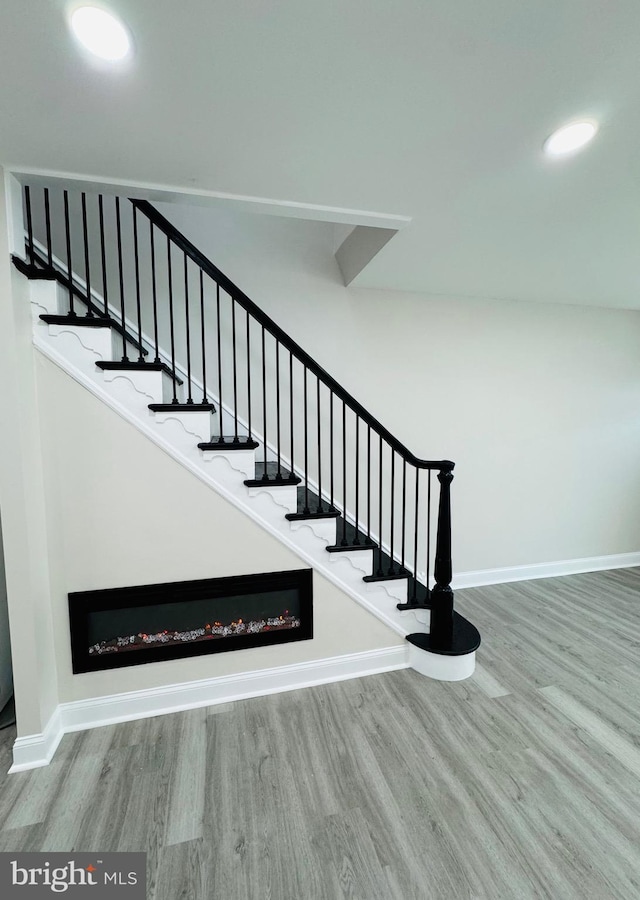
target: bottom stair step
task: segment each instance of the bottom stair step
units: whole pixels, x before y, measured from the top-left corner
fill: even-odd
[[[433,633],[428,634],[420,632],[407,635],[406,640],[413,645],[422,650],[441,655],[452,656],[459,656],[468,654],[474,651],[480,646],[481,638],[477,628],[454,610],[453,615],[453,627],[451,633],[443,638]]]

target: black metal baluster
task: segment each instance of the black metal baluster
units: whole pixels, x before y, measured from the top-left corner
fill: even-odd
[[[109,317],[107,286],[106,246],[105,240],[104,221],[103,195],[99,195],[98,199],[99,215],[99,228],[101,256],[102,282],[104,310],[104,316]]]
[[[172,265],[171,242],[169,236],[167,236],[167,264],[170,328],[171,360],[172,376],[173,392],[172,403],[178,404],[177,390],[175,347],[174,312],[173,303]]]
[[[223,426],[223,408],[222,385],[222,367],[221,344],[221,321],[220,298],[220,286],[216,281],[216,311],[217,333],[217,352],[218,374],[218,389],[219,411],[219,436],[221,441],[224,435]]]
[[[391,451],[391,470],[390,493],[390,563],[388,572],[389,576],[395,574],[394,547],[395,506],[395,457],[396,453],[394,449],[390,447]]]
[[[332,390],[330,393],[330,401],[329,405],[330,411],[329,415],[330,437],[329,441],[330,445],[330,509],[334,510],[334,402],[334,394]]]
[[[262,324],[261,335],[262,369],[262,389],[263,437],[264,459],[264,466],[263,481],[268,481],[267,454],[267,428],[266,405],[266,367],[265,344],[265,328]]]
[[[34,256],[34,244],[33,231],[32,214],[30,190],[29,186],[25,186],[25,200],[27,223],[27,253],[29,264],[33,266],[35,265]]]
[[[190,325],[189,298],[188,271],[188,264],[187,255],[185,251],[184,255],[184,280],[185,302],[185,316],[186,338],[187,362],[187,374],[188,394],[186,403],[192,405],[194,401],[192,395],[192,381],[191,358]]]
[[[343,398],[342,405],[342,452],[343,474],[343,489],[342,493],[343,497],[343,510],[342,533],[341,546],[346,546],[348,542],[346,537],[347,513],[347,504],[346,499],[347,485],[346,462],[346,404]]]
[[[120,303],[122,334],[122,362],[128,362],[126,339],[125,300],[122,249],[121,221],[120,214],[120,202],[119,197],[115,197],[116,219],[117,243],[119,274]]]
[[[247,406],[248,428],[248,439],[251,440],[252,434],[252,410],[251,387],[251,362],[250,339],[250,316],[248,310],[246,313],[246,342],[247,364]]]
[[[232,320],[232,364],[233,404],[234,426],[234,443],[239,443],[238,424],[237,387],[237,359],[236,326],[236,302],[234,298],[230,297],[231,302]]]
[[[428,470],[427,491],[427,512],[426,535],[427,546],[426,569],[426,578],[427,596],[428,598],[430,571],[430,567],[431,549],[430,545],[431,525],[431,499],[432,473],[431,469]]]
[[[66,244],[67,266],[67,276],[69,295],[69,309],[68,314],[75,317],[73,286],[71,243],[69,215],[69,209],[68,190],[63,191],[64,205],[64,211],[65,233]]]
[[[318,375],[316,378],[316,406],[317,430],[318,488],[318,498],[317,511],[319,514],[322,510],[322,460],[321,437],[321,404],[320,381]]]
[[[367,542],[368,544],[372,543],[371,536],[371,428],[370,424],[367,424]]]
[[[293,372],[293,356],[292,351],[290,351],[289,360],[289,399],[290,421],[290,462],[292,474],[295,474],[294,457],[294,395]]]
[[[356,428],[355,443],[355,532],[354,545],[360,545],[359,530],[359,435],[360,429],[359,425],[360,421],[359,417],[356,413],[355,428]]]
[[[158,328],[157,290],[156,275],[155,251],[154,226],[150,220],[150,242],[151,264],[152,286],[153,322],[154,333],[155,353],[155,363],[160,363]]]
[[[82,222],[82,226],[84,250],[85,277],[87,304],[87,317],[93,317],[93,313],[91,307],[91,289],[90,266],[89,253],[88,230],[87,221],[86,194],[82,191],[81,198]]]
[[[137,219],[137,209],[133,205],[133,226],[134,248],[135,281],[136,291],[136,304],[138,331],[138,341],[139,345],[138,350],[138,363],[145,363],[143,351],[142,332],[141,298],[140,291],[139,258],[138,232]]]
[[[279,342],[277,338],[275,339],[276,353],[276,417],[277,461],[277,479],[282,480],[281,463],[281,425],[280,402],[280,369]]]
[[[200,268],[199,273],[200,305],[201,339],[202,365],[203,387],[203,403],[207,403],[206,370],[206,350],[205,327],[204,292],[203,272]]]
[[[383,496],[383,442],[381,434],[379,437],[379,533],[378,540],[379,544],[378,553],[378,566],[376,574],[379,578],[383,576],[382,560],[383,534],[382,530],[383,518],[383,506],[382,502]]]
[[[410,603],[417,603],[417,589],[419,565],[418,558],[419,534],[419,503],[420,483],[421,469],[416,468],[415,495],[414,526],[414,578],[412,588],[412,595],[409,599]],[[428,573],[427,575],[427,589],[428,587]]]
[[[407,461],[403,457],[402,488],[401,524],[401,569],[404,570],[405,566],[406,534],[406,488],[407,466]]]
[[[303,444],[304,453],[304,514],[310,514],[310,509],[309,505],[308,472],[308,409],[307,386],[307,368],[305,364],[303,372],[303,407],[304,429],[304,446]]]
[[[44,187],[45,222],[47,247],[47,259],[49,269],[53,268],[53,254],[51,228],[51,221],[50,204],[49,189]]]

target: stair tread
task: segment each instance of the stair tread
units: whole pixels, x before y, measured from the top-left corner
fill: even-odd
[[[431,609],[430,598],[430,592],[425,585],[418,581],[412,576],[408,579],[407,599],[407,603],[398,603],[397,608],[401,610],[416,608]]]
[[[33,254],[34,261],[30,266],[26,263],[21,267],[14,256],[14,262],[17,268],[29,277],[50,280],[55,280],[64,288],[69,290],[69,283],[68,276],[55,267],[49,267],[47,259],[35,250]],[[149,352],[139,341],[135,336],[114,319],[104,315],[102,310],[73,283],[71,289],[76,299],[93,312],[96,318],[108,320],[110,327],[120,335],[125,337],[126,341],[138,350],[141,355],[147,356]],[[30,275],[25,271],[25,267],[36,273]],[[87,318],[76,314],[77,318]]]
[[[455,656],[468,654],[476,650],[480,646],[481,640],[480,634],[475,626],[454,610],[453,619],[452,639],[448,646],[440,646],[431,634],[419,632],[406,635],[406,641],[423,650],[441,655]]]
[[[367,540],[367,534],[348,522],[341,516],[336,528],[336,544],[325,547],[327,551],[332,553],[353,550],[372,550],[377,549],[377,544],[371,539]]]
[[[276,486],[289,485],[296,485],[300,483],[301,479],[297,476],[293,474],[282,465],[278,466],[277,461],[261,461],[255,463],[255,477],[252,479],[245,480],[244,484],[250,487],[261,486],[268,483]]]
[[[400,565],[397,561],[392,561],[390,556],[383,551],[377,549],[374,554],[372,573],[370,576],[364,576],[363,580],[368,583],[388,580],[407,579],[412,579],[411,573],[406,569],[402,569]]]
[[[197,445],[201,450],[221,450],[232,451],[239,450],[254,449],[259,446],[258,442],[247,436],[243,435],[236,438],[234,436],[222,437],[213,435],[209,442],[202,442]]]
[[[215,412],[215,407],[213,403],[186,403],[180,402],[174,403],[171,402],[167,403],[155,403],[149,404],[149,409],[155,412],[200,412],[204,411],[209,412]]]
[[[111,328],[114,324],[111,319],[94,315],[90,316],[74,314],[42,314],[39,318],[47,324],[71,325],[81,327],[106,327]]]
[[[339,511],[326,500],[321,501],[317,493],[305,486],[299,486],[297,492],[297,511],[294,513],[286,514],[285,518],[291,521],[320,518],[338,518],[340,515]]]
[[[143,361],[97,361],[96,364],[101,370],[130,371],[145,371],[161,371],[173,379],[173,371],[167,364]],[[183,385],[183,380],[177,375],[175,375],[175,382],[179,385]]]
[[[47,280],[49,281],[56,280],[56,274],[54,270],[50,268],[41,268],[34,264],[28,262],[20,257],[13,255],[12,262],[17,269],[30,280]]]

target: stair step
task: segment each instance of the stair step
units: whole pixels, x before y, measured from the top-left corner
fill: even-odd
[[[281,465],[278,468],[278,463],[274,461],[269,461],[265,464],[264,462],[256,462],[254,479],[245,480],[244,484],[249,487],[257,487],[269,484],[276,486],[289,485],[298,485],[302,480]]]
[[[157,403],[149,404],[149,410],[156,412],[199,412],[206,411],[215,412],[215,407],[213,403],[198,403],[170,402],[168,403]]]
[[[101,370],[130,371],[161,371],[173,379],[173,371],[169,366],[163,363],[132,361],[122,362],[124,361],[97,361],[96,364]],[[175,375],[175,382],[179,385],[183,385],[183,380],[177,375]]]
[[[87,327],[106,327],[111,328],[114,324],[111,319],[98,316],[83,316],[67,314],[42,314],[39,318],[47,324],[68,325]]]
[[[68,276],[54,267],[49,266],[46,258],[34,250],[34,262],[30,264],[17,257],[12,257],[14,263],[19,270],[29,278],[34,279],[56,281],[64,288],[69,290],[69,283]],[[141,355],[147,356],[149,352],[132,333],[128,331],[114,319],[104,316],[104,312],[73,283],[71,289],[76,299],[90,310],[98,319],[107,320],[112,329],[138,350]],[[88,324],[85,319],[90,317],[80,316],[76,318],[84,320],[75,324]],[[65,324],[64,322],[50,323],[48,324]],[[67,320],[69,316],[63,316],[63,319]]]
[[[146,356],[149,351],[142,346],[134,336],[127,332],[114,320],[103,315],[98,311],[94,304],[91,304],[91,308],[97,311],[92,316],[73,314],[43,314],[39,318],[48,324],[68,325],[90,327],[110,327],[121,336],[124,334],[126,341],[134,347],[137,351]],[[84,301],[86,303],[86,297]]]
[[[378,549],[374,554],[372,575],[363,577],[363,581],[369,583],[373,583],[382,581],[395,580],[403,578],[408,579],[412,578],[411,573],[407,570],[401,568],[400,564],[396,561],[392,561],[389,555]]]
[[[336,529],[336,544],[326,547],[327,552],[334,553],[344,552],[354,550],[372,550],[377,549],[378,545],[371,539],[367,539],[367,535],[350,523],[347,522],[341,517]]]
[[[480,646],[481,640],[480,635],[476,627],[461,615],[454,611],[453,616],[452,640],[444,646],[439,645],[435,635],[422,633],[413,633],[406,636],[407,641],[422,650],[441,655],[454,656],[465,655],[474,651]]]
[[[240,450],[255,449],[260,445],[256,441],[247,436],[238,436],[237,438],[233,436],[226,437],[212,436],[211,441],[199,443],[198,447],[203,450],[222,450],[229,451]]]
[[[418,583],[412,575],[408,581],[407,594],[408,599],[406,603],[398,603],[396,608],[400,610],[423,609],[431,609],[430,597],[431,593],[426,586],[419,582]]]
[[[308,519],[327,518],[338,518],[340,515],[339,511],[326,500],[321,500],[316,493],[307,487],[299,486],[297,492],[297,512],[286,514],[285,518],[290,521],[295,521]]]
[[[43,269],[32,263],[31,264],[17,256],[13,255],[12,262],[17,269],[30,280],[46,280],[51,281],[56,280],[57,276],[54,270],[50,268]]]

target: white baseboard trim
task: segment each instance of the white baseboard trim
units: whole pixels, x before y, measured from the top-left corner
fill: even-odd
[[[16,738],[13,747],[13,764],[9,770],[9,774],[49,765],[64,733],[62,726],[59,705],[55,710],[45,728],[43,733],[35,734]]]
[[[521,566],[471,571],[455,575],[452,584],[453,590],[480,586],[569,575],[589,572],[633,567],[640,566],[640,551],[627,553],[559,561]]]
[[[43,734],[32,735],[16,739],[13,750],[14,764],[8,772],[12,773],[48,765],[64,733],[108,725],[287,691],[401,669],[409,666],[409,644],[395,646],[273,668],[118,694],[60,704],[51,718]]]

